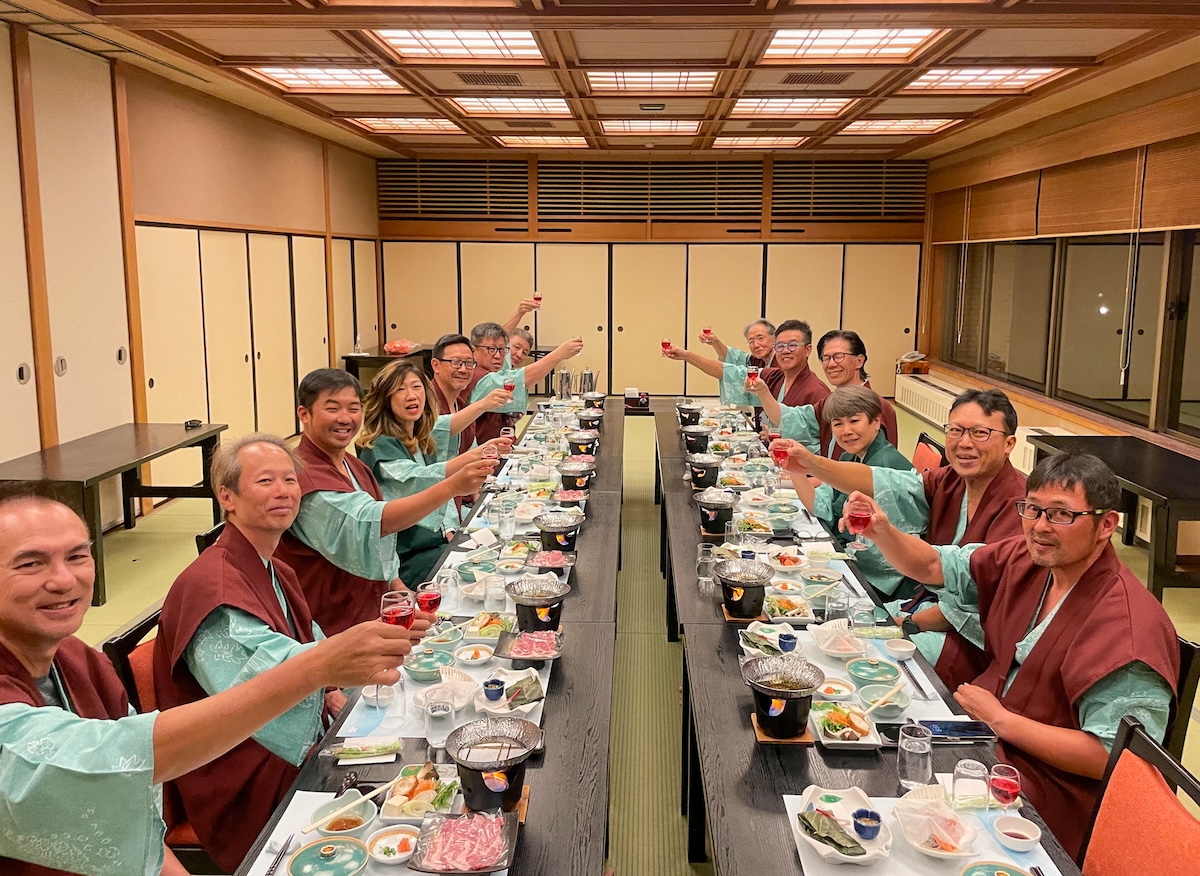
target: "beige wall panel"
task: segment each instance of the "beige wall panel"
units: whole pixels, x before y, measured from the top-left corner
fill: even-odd
[[[609,336],[608,315],[609,247],[604,244],[537,244],[537,288],[543,295],[542,307],[536,316],[538,346],[553,347],[575,336],[582,336],[585,348],[581,354],[565,363],[565,367],[577,372],[589,367],[597,376],[597,388],[602,391],[608,387],[608,350]],[[529,314],[524,322],[534,325],[534,314]]]
[[[292,263],[294,290],[294,310],[296,337],[297,382],[314,369],[328,367],[328,331],[324,239],[315,237],[294,236],[292,240]]]
[[[285,235],[249,234],[249,262],[255,368],[255,396],[258,430],[287,438],[297,432],[293,400],[296,383],[293,361],[291,287],[288,239]]]
[[[471,328],[481,322],[503,323],[515,310],[521,299],[532,295],[534,284],[534,245],[530,243],[462,243],[460,255],[462,300],[461,319],[463,333],[469,336]]]
[[[376,237],[378,233],[378,219],[376,173],[375,159],[355,152],[329,145],[330,198],[331,233],[357,237]]]
[[[208,420],[208,408],[205,366],[204,333],[198,233],[195,229],[148,226],[137,226],[136,235],[148,420],[152,422],[185,422],[190,419]],[[202,480],[201,456],[199,449],[189,449],[171,454],[150,464],[152,483],[185,486]]]
[[[134,206],[137,216],[163,218],[200,224],[214,223],[323,232],[325,227],[322,142],[264,118],[140,70],[129,70],[127,80],[131,159],[134,182]]]
[[[890,397],[894,394],[896,358],[915,348],[916,314],[920,259],[920,246],[915,244],[885,245],[847,245],[845,254],[843,327],[860,333],[869,354],[868,370],[873,388],[882,395]]]
[[[744,349],[745,343],[741,333],[746,324],[760,315],[762,306],[763,244],[693,244],[688,246],[687,348],[712,358],[712,348],[699,341],[704,325],[711,325],[713,332],[729,345]],[[717,381],[695,368],[688,367],[686,377],[688,394],[715,395],[718,390]]]
[[[246,234],[231,232],[200,231],[201,266],[210,411],[210,421],[229,425],[223,439],[234,439],[255,430],[255,419],[249,287]]]
[[[364,350],[379,346],[379,317],[377,292],[376,247],[375,241],[354,240],[354,291],[356,332]]]
[[[613,361],[612,390],[618,394],[630,387],[655,394],[678,395],[683,393],[683,364],[661,357],[661,341],[664,336],[678,343],[686,329],[685,302],[687,266],[687,246],[671,244],[642,245],[613,245],[612,270],[612,357]]]
[[[767,261],[767,318],[776,325],[793,318],[807,321],[812,328],[814,349],[810,357],[810,366],[820,375],[824,376],[815,352],[816,341],[826,332],[842,326],[842,289],[843,245],[769,244]],[[739,346],[745,350],[744,336]]]
[[[37,151],[53,354],[66,362],[66,370],[55,382],[60,441],[66,442],[133,420],[128,354],[128,332],[110,67],[106,60],[34,35],[30,41]]]
[[[353,290],[354,282],[352,256],[352,241],[344,239],[334,239],[332,243],[332,282],[333,290],[335,367],[343,367],[344,363],[341,357],[352,352],[355,341],[354,323],[355,319]],[[373,345],[364,342],[364,350]]]
[[[5,413],[5,426],[0,431],[0,462],[40,450],[36,389],[33,371],[33,353],[29,307],[20,180],[18,165],[12,68],[8,27],[0,23],[0,291],[0,366],[0,407]],[[18,369],[23,368],[26,380],[23,384],[18,378]]]
[[[448,242],[383,242],[383,262],[385,325],[385,337],[389,340],[405,338],[421,343],[433,344],[443,334],[457,332],[459,323],[457,295],[458,281],[457,244]]]

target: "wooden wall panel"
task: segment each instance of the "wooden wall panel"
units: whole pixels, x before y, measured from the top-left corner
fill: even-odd
[[[682,338],[686,328],[685,302],[687,269],[687,246],[664,244],[650,245],[618,244],[613,246],[612,263],[612,390],[619,393],[629,386],[654,394],[679,395],[684,390],[683,364],[661,357],[661,340],[664,336],[676,341]]]
[[[199,244],[198,232],[194,229],[142,225],[136,228],[136,235],[148,421],[153,422],[185,422],[190,419],[209,420],[208,409]],[[150,463],[151,482],[172,485],[199,483],[202,477],[200,449],[189,449],[174,453]]]
[[[711,347],[704,345],[699,339],[704,325],[710,325],[715,333],[729,345],[745,349],[745,342],[741,333],[747,323],[761,316],[763,304],[763,244],[690,244],[688,250],[687,330],[683,345],[707,357],[713,356]],[[718,391],[717,381],[695,368],[686,367],[686,391],[691,394],[715,395]]]
[[[469,336],[471,328],[481,322],[504,322],[514,311],[521,298],[531,297],[534,286],[534,245],[530,243],[462,243],[460,253],[460,265],[462,300],[461,324],[463,334]]]
[[[60,441],[66,442],[133,420],[122,236],[116,161],[116,146],[110,69],[108,61],[38,36],[31,36],[30,43],[36,134],[53,355],[66,363],[66,371],[54,379]]]
[[[1149,146],[1146,163],[1142,223],[1145,228],[1193,227],[1200,226],[1200,135]]]
[[[931,242],[935,244],[940,243],[959,242],[966,239],[966,209],[968,190],[964,188],[935,194],[931,197],[932,213],[926,218],[931,227]]]
[[[443,334],[459,331],[457,244],[446,242],[404,242],[386,241],[382,243],[383,261],[385,324],[385,337],[389,340],[405,338],[421,343],[433,344]]]
[[[354,255],[354,280],[355,330],[364,350],[379,346],[379,329],[378,282],[376,268],[376,244],[374,240],[361,240],[357,239],[353,241]]]
[[[539,346],[555,346],[577,335],[584,339],[584,352],[562,366],[576,372],[589,367],[597,376],[597,388],[603,390],[608,386],[609,306],[609,247],[605,244],[540,244],[536,245],[537,288],[543,295],[543,306],[536,316],[536,336]],[[525,321],[534,324],[532,313]]]
[[[915,348],[917,296],[921,253],[918,245],[847,245],[845,255],[842,327],[859,332],[870,355],[867,368],[873,388],[883,396],[894,396],[895,362],[900,355]]]
[[[271,234],[249,234],[248,238],[250,293],[254,345],[256,430],[288,438],[297,432],[296,414],[293,401],[296,384],[293,356],[291,289],[291,269],[287,236]]]
[[[229,425],[223,438],[234,439],[255,430],[254,379],[251,330],[247,240],[245,233],[213,231],[200,231],[200,241],[210,421]]]
[[[844,246],[831,244],[772,244],[768,246],[767,271],[767,318],[776,325],[787,319],[801,319],[808,322],[813,332],[814,348],[810,357],[810,366],[820,374],[821,370],[815,349],[816,340],[827,331],[842,326],[842,282]],[[739,338],[741,347],[745,349],[744,339]]]
[[[343,356],[352,352],[355,344],[354,275],[352,261],[352,244],[350,240],[338,238],[332,241],[332,262],[331,267],[335,334],[334,341],[334,367],[344,367]],[[364,342],[363,348],[366,349],[373,345]]]
[[[328,352],[329,348],[326,289],[326,272],[324,240],[318,237],[294,236],[292,240],[293,302],[296,333],[296,370],[297,382],[312,370],[328,367]]]
[[[331,144],[329,148],[330,200],[331,233],[362,238],[375,238],[378,233],[378,202],[375,159]]]
[[[1050,168],[1043,171],[1038,210],[1038,233],[1044,235],[1071,234],[1104,231],[1127,231],[1137,226],[1140,172],[1137,150],[1128,150],[1115,154]]]
[[[4,409],[5,425],[0,431],[0,462],[40,450],[36,381],[33,374],[34,365],[18,153],[9,28],[0,23],[0,291],[0,377],[0,409]],[[24,369],[25,383],[19,382],[18,369]]]
[[[1037,208],[1039,173],[1034,172],[971,187],[968,217],[968,234],[970,240],[1007,239],[1032,236],[1037,233]]]

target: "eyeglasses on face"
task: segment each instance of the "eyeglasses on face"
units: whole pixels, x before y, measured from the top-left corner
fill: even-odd
[[[451,370],[458,370],[467,369],[473,366],[473,360],[461,359],[439,359],[438,361],[448,365]]]
[[[1007,434],[1005,430],[979,426],[967,428],[951,424],[945,424],[944,428],[947,439],[957,441],[962,439],[965,434],[969,434],[972,440],[978,443],[986,443],[990,438],[992,433]]]
[[[833,362],[839,364],[843,363],[848,356],[859,355],[846,352],[836,352],[834,353],[824,354],[820,357],[820,361],[823,363]]]
[[[777,352],[795,352],[802,347],[808,345],[793,341],[787,342],[778,342],[773,345],[774,350]]]
[[[477,345],[476,349],[485,351],[488,355],[495,356],[502,355],[508,351],[509,347],[506,345],[501,346],[483,345]]]
[[[1106,514],[1108,509],[1097,509],[1082,511],[1060,508],[1047,508],[1039,506],[1024,500],[1015,502],[1017,513],[1024,519],[1036,521],[1043,513],[1051,525],[1064,526],[1073,524],[1078,518],[1088,516],[1100,516]]]

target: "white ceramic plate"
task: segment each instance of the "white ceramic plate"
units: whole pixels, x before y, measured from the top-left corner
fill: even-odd
[[[796,634],[796,629],[788,623],[773,623],[767,624],[760,621],[754,621],[749,624],[746,631],[756,633],[770,640],[778,647],[779,634],[786,633]],[[742,641],[739,634],[739,644],[744,654],[748,657],[770,656],[757,648],[749,646]],[[803,645],[797,641],[796,648],[790,653],[796,656],[803,656]]]
[[[484,713],[507,716],[526,716],[534,710],[541,700],[513,708],[509,708],[502,699],[498,701],[487,700],[481,683],[475,693],[473,699],[475,707],[479,712]],[[502,669],[497,669],[490,673],[489,679],[496,678],[504,681],[506,688],[522,678],[530,677],[538,678],[538,671],[532,667],[521,671]]]
[[[814,737],[823,747],[833,750],[873,750],[882,747],[882,740],[874,724],[869,716],[865,719],[870,725],[871,729],[869,734],[857,740],[848,740],[832,739],[824,735],[817,721],[818,710],[814,708],[810,710],[808,722]],[[813,707],[817,706],[822,700],[814,700]]]
[[[429,692],[435,690],[449,690],[452,694],[456,710],[462,710],[469,704],[479,686],[476,682],[452,681],[448,682],[444,681],[416,690],[413,695],[413,701],[417,709],[423,709]]]
[[[973,857],[978,853],[974,846],[977,835],[976,828],[950,807],[946,802],[944,789],[939,783],[908,791],[895,805],[894,813],[904,838],[918,852],[937,859],[954,860]],[[930,815],[935,814],[950,823],[956,823],[963,834],[956,840],[945,836],[960,847],[960,851],[954,852],[931,848],[926,844],[931,833]]]
[[[792,828],[795,835],[800,841],[808,843],[825,861],[869,866],[877,861],[889,858],[893,837],[885,821],[881,823],[879,833],[873,840],[864,840],[854,832],[852,813],[859,809],[877,809],[861,789],[856,787],[834,790],[812,785],[805,789],[801,798],[799,810],[805,813],[811,806],[831,813],[846,832],[857,839],[867,853],[861,856],[846,856],[831,846],[808,837],[797,819],[793,819]]]

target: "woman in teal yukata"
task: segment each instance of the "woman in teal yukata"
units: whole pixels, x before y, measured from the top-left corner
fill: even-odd
[[[363,433],[358,445],[359,458],[372,469],[386,501],[419,493],[481,457],[485,446],[501,451],[512,445],[510,439],[494,439],[456,456],[456,436],[482,414],[511,403],[512,394],[502,389],[493,390],[480,400],[451,415],[438,415],[433,389],[417,365],[405,360],[388,364],[375,377],[364,399]],[[416,525],[397,533],[397,550],[400,560],[399,578],[412,588],[427,579],[446,544],[461,525],[458,503],[451,501],[425,517]]]
[[[836,443],[844,449],[841,460],[862,463],[873,467],[912,471],[914,467],[889,441],[882,429],[883,399],[873,390],[863,386],[848,385],[837,388],[824,402],[822,415],[830,426]],[[800,500],[809,511],[837,535],[847,495],[824,483],[817,486],[807,476],[804,470],[793,457],[789,462],[787,472]],[[898,572],[884,559],[874,545],[855,553],[855,562],[871,584],[885,595],[904,599],[904,590],[916,585]],[[790,450],[804,447],[789,439],[776,439],[771,447],[786,446]],[[919,527],[914,534],[921,534]]]

